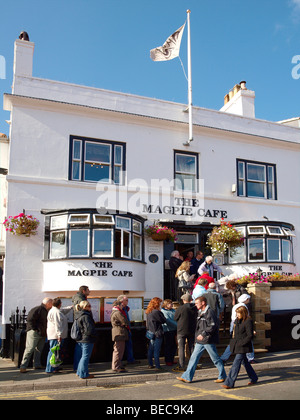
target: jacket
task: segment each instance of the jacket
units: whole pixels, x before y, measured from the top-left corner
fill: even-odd
[[[207,305],[204,311],[199,311],[197,322],[195,335],[196,343],[201,344],[219,344],[219,322],[213,310]],[[202,334],[203,339],[198,341],[197,337]]]
[[[167,323],[163,324],[163,330],[164,332],[177,331],[177,324],[175,320],[174,321],[175,310],[173,309],[168,309],[162,308],[161,311],[165,317],[166,318],[166,322]]]
[[[96,336],[95,323],[93,319],[93,317],[90,311],[81,310],[79,311],[75,311],[75,318],[78,322],[79,328],[81,332],[82,336],[82,339],[77,341],[80,343],[94,343],[96,340]]]
[[[33,330],[38,332],[42,337],[46,337],[47,323],[47,318],[48,312],[46,308],[42,303],[41,305],[33,308],[29,311],[27,318],[27,324],[26,331],[28,331]]]
[[[230,342],[230,350],[232,354],[241,354],[248,353],[252,352],[253,326],[252,318],[249,318],[243,322],[242,320],[236,319],[234,323],[233,337]]]
[[[190,280],[190,276],[188,271],[184,270],[180,270],[177,277],[178,277],[178,287],[188,288],[192,288],[193,286],[192,282]]]
[[[163,336],[163,329],[162,325],[167,322],[166,318],[160,310],[154,309],[151,313],[147,314],[146,322],[147,328],[150,332],[154,333],[158,332],[158,335]]]
[[[112,334],[112,341],[128,341],[129,337],[130,324],[126,315],[125,312],[123,314],[117,307],[113,307],[111,314]]]
[[[207,293],[207,291],[204,286],[202,286],[198,284],[193,290],[192,295],[193,300],[195,301],[196,299],[197,298],[201,296],[206,293]]]
[[[210,307],[215,313],[218,318],[219,316],[219,314],[224,310],[224,306],[225,306],[224,300],[221,294],[217,292],[213,289],[208,289],[206,293],[203,294],[204,298],[205,296],[207,300],[207,303]]]
[[[48,340],[52,340],[56,339],[57,340],[59,336],[63,339],[67,338],[68,334],[68,320],[66,315],[73,307],[71,306],[63,309],[59,309],[53,306],[48,312],[47,323],[47,336]]]
[[[82,301],[88,300],[87,299],[87,297],[83,294],[81,292],[77,292],[72,298],[72,302],[74,306],[77,304],[78,304]]]
[[[183,261],[180,259],[175,257],[171,257],[169,261],[169,264],[170,270],[174,272],[175,274],[178,268],[179,268]]]
[[[176,309],[174,317],[174,319],[177,323],[177,334],[180,336],[188,336],[193,335],[195,334],[197,314],[197,309],[195,305],[190,303],[185,303]]]

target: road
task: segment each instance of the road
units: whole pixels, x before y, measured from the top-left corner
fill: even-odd
[[[159,405],[161,400],[165,404],[170,401],[177,410],[182,410],[186,405],[191,406],[190,410],[194,411],[193,402],[197,406],[196,401],[203,400],[300,400],[300,367],[293,367],[289,368],[259,371],[259,382],[254,386],[247,386],[248,380],[247,375],[243,374],[239,376],[234,389],[224,390],[219,384],[215,384],[211,378],[204,378],[189,384],[175,380],[151,381],[140,384],[126,384],[118,386],[73,388],[55,390],[22,392],[14,393],[0,394],[0,400],[89,400],[106,401],[105,410],[114,410],[116,414],[122,414],[115,411],[120,407],[124,407],[124,402],[133,409],[139,407],[149,407],[153,405],[151,414],[155,414],[155,407]],[[117,402],[122,400],[118,407]]]

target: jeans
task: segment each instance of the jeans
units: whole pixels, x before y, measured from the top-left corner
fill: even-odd
[[[41,336],[37,331],[31,330],[27,332],[26,339],[26,346],[20,368],[25,369],[27,368],[31,358],[31,357],[33,353],[33,365],[36,369],[41,367],[41,354],[44,347],[45,342],[46,338]]]
[[[79,342],[81,343],[76,343],[80,346],[81,350],[81,357],[78,364],[77,371],[77,375],[81,378],[83,379],[88,377],[89,376],[88,367],[89,362],[92,351],[95,343],[91,343],[87,342],[83,343]]]
[[[161,345],[162,345],[163,337],[159,338],[157,338],[149,340],[148,355],[148,362],[149,366],[153,366],[153,355],[154,357],[154,361],[156,368],[160,369],[160,360],[159,360]]]
[[[197,365],[205,349],[207,351],[212,361],[217,368],[219,372],[218,379],[226,379],[226,374],[223,363],[220,358],[217,351],[215,344],[200,344],[196,343],[192,354],[190,358],[188,366],[186,370],[181,377],[191,382],[194,376]]]
[[[132,336],[130,331],[129,333],[129,337],[128,341],[126,341],[125,347],[127,355],[127,362],[129,363],[133,363],[135,361],[133,353],[133,349]]]
[[[183,368],[185,363],[185,346],[186,340],[188,341],[188,345],[190,353],[190,355],[192,354],[194,346],[195,335],[194,334],[190,335],[185,335],[183,336],[178,334],[177,336],[178,346],[178,350],[179,362],[178,360],[179,367]]]
[[[49,351],[48,353],[46,367],[45,372],[50,373],[51,373],[58,370],[60,368],[56,368],[50,365],[50,359],[53,353],[51,352],[51,348],[52,348],[58,345],[58,340],[54,339],[53,340],[49,340]],[[60,350],[63,346],[63,344],[64,340],[62,340],[60,344]]]
[[[77,371],[78,365],[81,358],[82,352],[82,350],[80,344],[77,342],[76,342],[74,350],[73,363],[73,370],[76,371]]]
[[[226,362],[229,358],[231,356],[230,345],[228,345],[224,351],[224,352],[221,357],[221,360],[224,362]],[[246,354],[249,362],[253,360],[254,360],[254,349],[253,342],[251,342],[252,346],[252,352]]]
[[[246,354],[236,354],[233,364],[229,373],[224,383],[224,385],[231,387],[229,388],[233,388],[239,372],[242,363],[244,364],[246,371],[251,381],[251,382],[256,383],[258,379],[258,378],[254,370],[248,360]]]

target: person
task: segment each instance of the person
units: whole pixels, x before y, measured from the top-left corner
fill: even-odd
[[[89,379],[94,378],[94,375],[89,374],[89,362],[96,339],[95,323],[91,311],[91,306],[88,300],[84,300],[75,306],[75,319],[77,320],[78,324],[81,334],[81,339],[76,342],[76,346],[80,348],[80,357],[78,361],[78,364],[76,373],[79,378],[84,379]]]
[[[253,323],[251,317],[249,316],[247,308],[244,305],[236,309],[236,315],[237,317],[234,323],[233,335],[230,344],[230,350],[235,356],[232,366],[228,375],[222,387],[226,389],[229,389],[234,387],[242,362],[245,367],[248,376],[250,380],[247,385],[253,385],[257,383],[258,379],[257,375],[246,357],[246,353],[250,352],[252,348],[253,330]]]
[[[33,369],[42,369],[41,362],[41,354],[45,344],[46,338],[47,323],[47,319],[48,311],[51,309],[53,302],[52,298],[47,297],[43,299],[43,300],[41,305],[35,307],[30,310],[27,317],[26,338],[26,342],[25,349],[20,367],[20,373],[26,373],[28,365],[33,353]]]
[[[187,368],[181,377],[177,377],[178,380],[189,383],[192,382],[197,365],[205,349],[207,351],[212,361],[219,371],[218,379],[213,382],[217,383],[224,382],[226,375],[223,363],[218,354],[216,347],[219,341],[219,323],[215,314],[209,306],[205,297],[201,296],[194,301],[199,312],[197,319],[195,338],[196,343]]]
[[[192,297],[194,301],[199,297],[206,293],[206,289],[205,287],[207,283],[207,280],[204,278],[199,278],[197,284],[193,290],[192,295]]]
[[[206,272],[212,277],[214,277],[214,271],[218,271],[223,277],[224,275],[221,268],[216,264],[213,262],[213,258],[212,256],[208,256],[204,259],[206,260],[199,266],[198,273],[200,276],[205,272]]]
[[[129,329],[128,332],[128,339],[125,343],[125,350],[127,357],[127,363],[130,364],[136,364],[140,363],[140,361],[135,360],[133,352],[133,346],[131,329]],[[128,320],[129,325],[130,327],[130,320],[129,313],[130,309],[128,305],[128,297],[125,295],[121,295],[119,296],[118,296],[117,300],[122,303],[123,309],[125,313]]]
[[[78,289],[80,290],[72,297],[72,302],[74,306],[78,304],[82,301],[86,301],[88,296],[89,296],[90,292],[89,287],[87,286],[82,286]]]
[[[190,354],[192,354],[194,346],[197,315],[197,309],[195,305],[191,303],[192,301],[192,296],[189,294],[185,294],[181,297],[183,304],[177,308],[175,312],[174,319],[177,323],[177,331],[178,353],[178,365],[172,371],[184,372],[185,362],[185,345],[187,341]]]
[[[180,294],[185,293],[186,293],[192,290],[193,286],[193,285],[192,281],[194,277],[194,275],[191,276],[189,273],[190,267],[190,262],[188,261],[184,261],[177,270],[175,276],[178,280],[178,286],[179,292]]]
[[[173,300],[178,300],[178,280],[175,276],[177,270],[180,266],[182,264],[183,260],[178,250],[174,250],[171,254],[171,256],[169,260],[170,274],[170,295],[169,297]]]
[[[51,349],[59,344],[60,344],[60,349],[62,350],[64,342],[68,335],[68,320],[66,315],[69,311],[73,309],[73,306],[69,306],[65,308],[61,308],[63,302],[58,298],[53,299],[53,307],[49,310],[47,318],[47,338],[49,342],[49,352],[47,358],[47,362],[45,371],[48,373],[57,373],[61,368],[56,368],[50,365],[50,359],[52,355]]]
[[[214,279],[213,277],[209,276],[207,272],[204,272],[200,277],[199,276],[195,282],[194,287],[195,288],[197,286],[201,278],[202,279],[206,279],[207,281],[204,287],[205,287],[206,291],[208,289],[209,285],[209,284],[214,283],[216,283],[217,286],[217,284]]]
[[[187,255],[185,259],[185,261],[187,261],[191,262],[191,259],[192,261],[194,255],[193,252],[194,251],[189,251],[188,250]]]
[[[111,315],[112,333],[112,340],[114,343],[113,347],[112,362],[112,370],[116,373],[128,372],[123,366],[122,361],[125,350],[126,342],[129,338],[130,324],[127,316],[124,310],[125,307],[128,302],[128,299],[123,299],[120,301],[118,300],[114,302]]]
[[[208,288],[206,292],[202,295],[206,297],[207,303],[210,307],[215,313],[217,318],[219,319],[220,315],[223,311],[225,306],[224,300],[221,294],[216,291],[216,284],[213,282],[208,285]]]
[[[248,315],[250,316],[251,312],[250,295],[249,295],[245,293],[238,298],[238,302],[232,309],[230,328],[229,330],[232,335],[234,323],[236,319],[236,309],[237,309],[242,306],[246,307],[248,311]],[[230,345],[231,344],[229,344],[224,351],[224,352],[221,357],[221,359],[225,364],[231,355],[230,346]],[[247,358],[250,363],[255,363],[254,358],[254,351],[253,342],[252,345],[252,351],[246,354]]]
[[[161,310],[166,319],[166,323],[163,326],[164,335],[165,353],[165,362],[167,366],[172,366],[175,364],[174,359],[177,349],[176,337],[177,327],[177,323],[174,319],[175,311],[173,308],[173,303],[171,299],[167,299],[163,301]]]
[[[198,251],[197,250],[196,255],[191,261],[190,274],[194,274],[196,276],[198,272],[199,267],[204,261],[204,255],[202,251]]]
[[[247,294],[245,287],[235,282],[237,281],[234,280],[230,280],[226,282],[225,287],[230,293],[231,295],[231,303],[232,307],[238,303],[238,298],[243,294]]]
[[[149,302],[146,312],[146,327],[147,329],[146,336],[149,340],[148,353],[148,360],[149,368],[153,368],[153,356],[156,370],[163,370],[160,365],[159,357],[164,334],[162,325],[167,322],[167,321],[160,309],[162,299],[155,297]]]

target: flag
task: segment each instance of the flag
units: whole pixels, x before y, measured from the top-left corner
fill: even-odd
[[[150,56],[153,61],[164,61],[173,59],[179,56],[179,54],[181,42],[182,37],[185,26],[185,24],[182,26],[169,37],[163,45],[163,46],[155,48],[150,51]]]

